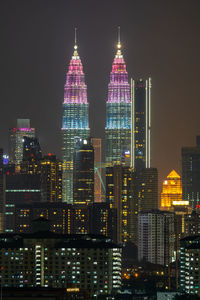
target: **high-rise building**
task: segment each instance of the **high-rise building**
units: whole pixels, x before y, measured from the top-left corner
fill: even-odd
[[[116,234],[117,230],[116,213],[116,209],[110,207],[108,203],[94,203],[86,205],[68,204],[65,202],[36,202],[34,203],[26,203],[16,204],[14,210],[14,222],[15,226],[13,231],[16,233],[31,233],[32,229],[32,221],[39,218],[44,218],[49,220],[50,229],[52,232],[66,234],[88,234],[103,235],[109,237],[112,241],[116,242],[117,240]]]
[[[200,213],[195,211],[193,211],[193,212],[189,214],[185,214],[184,219],[184,236],[200,235]]]
[[[134,172],[131,168],[120,165],[116,165],[113,167],[106,167],[106,202],[110,204],[111,207],[117,209],[117,241],[123,243],[130,242],[135,242],[136,238],[136,220],[137,208],[136,206],[137,202],[135,196],[134,184],[135,184]]]
[[[150,168],[150,145],[151,123],[151,77],[147,80],[140,79],[136,80],[131,79],[131,86],[132,110],[131,126],[132,130],[131,141],[131,166],[135,168],[136,170],[140,170],[146,168]]]
[[[153,210],[158,209],[158,172],[156,168],[145,168],[140,171],[136,172],[137,189],[138,207],[138,211],[141,212]]]
[[[35,137],[35,129],[30,127],[30,120],[28,119],[17,119],[17,127],[15,128],[10,129],[10,159],[11,163],[14,163],[16,167],[16,171],[19,171],[20,169],[20,163],[22,162],[23,156],[23,148],[24,136],[27,136],[32,138]]]
[[[176,286],[178,289],[179,283],[180,270],[179,267],[178,262],[180,258],[180,239],[183,235],[185,230],[185,223],[184,218],[187,214],[191,212],[191,208],[189,206],[189,201],[182,200],[182,185],[181,178],[178,173],[173,169],[164,181],[163,180],[163,185],[161,195],[161,210],[174,212],[174,231],[175,245],[174,249],[175,253],[175,262]]]
[[[89,134],[88,114],[87,87],[85,83],[85,76],[83,72],[83,68],[82,63],[77,51],[77,45],[75,40],[74,52],[69,66],[66,78],[66,81],[64,89],[63,117],[62,122],[62,149],[63,171],[63,198],[62,196],[64,202],[73,203],[73,165],[74,143],[74,138],[77,137],[84,138],[82,139],[88,138]]]
[[[91,140],[94,150],[94,166],[95,170],[94,179],[94,202],[102,202],[102,183],[101,185],[102,170],[101,166],[102,162],[102,139],[100,138],[91,138]]]
[[[172,258],[174,254],[174,214],[170,212],[165,212],[156,210],[158,211],[152,211],[139,213],[138,218],[138,259],[141,260],[145,259],[150,262],[156,264],[165,265],[165,266],[172,262]]]
[[[126,151],[130,152],[131,144],[131,107],[130,86],[128,82],[128,74],[126,70],[126,66],[121,50],[121,43],[119,38],[117,46],[117,52],[115,56],[110,75],[110,82],[108,86],[108,98],[106,104],[106,126],[105,131],[106,153],[106,162],[107,166],[112,166],[116,164],[121,164],[123,156]]]
[[[71,204],[60,202],[37,202],[35,203],[24,203],[15,205],[15,233],[32,233],[32,225],[33,225],[32,221],[39,218],[44,218],[49,220],[50,231],[60,234],[70,234],[75,233],[72,226],[73,222],[73,217],[74,217]]]
[[[41,175],[41,201],[44,202],[61,202],[62,200],[62,163],[58,158],[57,160],[56,156],[49,153],[48,155],[44,156],[40,163]]]
[[[3,149],[0,149],[0,233],[3,233],[4,228],[4,224],[5,208],[5,178],[3,166]]]
[[[99,235],[103,235],[109,237],[112,241],[117,242],[117,209],[115,208],[110,208],[110,207],[109,203],[105,203],[101,202],[102,203],[94,203],[90,205],[90,209],[91,213],[90,214],[90,220],[91,218],[90,224],[91,228],[90,233]]]
[[[161,209],[168,210],[174,205],[188,204],[188,202],[182,201],[182,187],[181,178],[178,173],[174,170],[172,170],[167,177],[167,178],[168,179],[164,180],[161,194]]]
[[[41,194],[40,185],[40,176],[38,175],[22,174],[18,173],[10,174],[9,171],[7,176],[6,174],[6,190],[5,211],[5,215],[4,228],[5,232],[9,233],[10,232],[14,232],[15,227],[14,223],[15,215],[15,206],[18,204],[26,204],[35,202],[39,202],[41,198],[40,196]]]
[[[71,232],[77,234],[86,234],[90,233],[90,221],[91,213],[88,205],[84,204],[75,204],[73,205],[72,206],[72,219]]]
[[[21,163],[21,168],[20,172],[24,174],[40,174],[41,170],[40,169],[40,163],[42,158],[42,154],[39,142],[37,138],[29,138],[31,137],[24,136],[23,151],[23,159]]]
[[[73,170],[73,200],[74,204],[84,204],[93,203],[94,201],[94,149],[91,143],[91,139],[76,139],[75,147],[74,151]]]
[[[180,288],[182,292],[189,294],[200,295],[200,242],[200,238],[199,234],[194,236],[189,236],[182,239],[181,239],[180,243],[181,247],[180,260]]]
[[[182,148],[182,176],[183,196],[183,200],[189,201],[190,205],[194,211],[199,205],[200,207],[200,136],[196,136],[196,147],[186,147]]]

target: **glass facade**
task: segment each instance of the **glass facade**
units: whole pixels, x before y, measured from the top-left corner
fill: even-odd
[[[140,171],[145,168],[150,168],[150,144],[151,122],[151,78],[148,78],[148,80],[138,79],[140,80],[131,80],[132,108],[132,125],[133,131],[132,142],[132,150],[131,148],[132,156],[132,165],[135,169]]]
[[[89,135],[88,112],[87,91],[87,87],[85,83],[85,76],[83,72],[83,66],[77,51],[77,45],[74,46],[74,51],[69,67],[66,78],[66,83],[64,89],[63,117],[62,122],[62,148],[63,170],[63,179],[62,198],[64,202],[73,203],[73,164],[74,142],[74,137],[87,138]]]
[[[126,67],[123,56],[120,49],[122,44],[118,43],[118,49],[112,66],[112,70],[110,76],[110,82],[108,86],[108,99],[106,105],[106,126],[105,130],[106,138],[106,160],[107,166],[112,166],[116,164],[120,164],[122,160],[123,155],[126,151],[130,151],[131,141],[131,105],[130,90],[130,86],[128,82],[128,74],[126,70]]]
[[[16,171],[20,171],[20,163],[22,162],[23,158],[23,152],[24,136],[31,137],[29,138],[34,138],[35,136],[35,130],[34,128],[30,128],[30,120],[28,119],[17,119],[17,127],[15,128],[10,129],[10,159],[13,164],[15,164],[16,170]]]

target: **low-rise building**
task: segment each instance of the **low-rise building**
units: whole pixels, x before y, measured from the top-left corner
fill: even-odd
[[[39,219],[33,224],[33,233],[27,234],[0,234],[0,254],[1,276],[1,283],[2,287],[28,287],[75,288],[89,292],[90,296],[97,296],[100,294],[109,294],[120,291],[121,281],[121,248],[116,244],[112,243],[110,239],[102,236],[92,235],[65,235],[53,233],[48,230],[49,222]]]

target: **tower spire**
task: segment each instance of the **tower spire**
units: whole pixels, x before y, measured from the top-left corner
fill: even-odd
[[[74,31],[75,36],[74,51],[73,56],[74,58],[78,57],[78,53],[77,48],[78,50],[77,41],[77,29],[75,26]]]
[[[121,45],[120,38],[120,26],[118,26],[118,45]]]
[[[121,54],[121,47],[120,34],[120,26],[118,26],[118,37],[117,50],[117,55],[120,56]]]
[[[75,30],[74,34],[75,32],[75,42],[74,49],[77,49],[77,29],[76,26],[74,30]]]

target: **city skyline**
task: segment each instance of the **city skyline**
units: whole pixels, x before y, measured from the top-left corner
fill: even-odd
[[[79,0],[76,4],[67,5],[62,0],[59,5],[54,1],[44,1],[43,4],[21,1],[16,4],[12,1],[1,4],[1,17],[3,36],[3,46],[0,53],[2,67],[0,73],[2,86],[1,97],[3,104],[0,121],[1,146],[7,153],[8,145],[8,130],[14,126],[17,118],[30,118],[40,140],[42,149],[54,152],[60,157],[61,139],[60,134],[63,94],[66,67],[69,62],[74,41],[74,27],[78,26],[78,41],[80,55],[83,61],[90,107],[90,126],[94,137],[104,137],[105,117],[105,108],[110,70],[116,49],[117,39],[117,26],[121,25],[121,40],[129,77],[134,79],[152,77],[152,148],[151,153],[152,161],[151,165],[158,168],[160,179],[164,179],[172,168],[180,173],[181,167],[181,146],[194,146],[196,137],[200,130],[198,115],[200,94],[198,88],[198,71],[200,64],[199,56],[200,44],[198,40],[198,31],[199,25],[198,14],[199,2],[194,0],[191,5],[187,1],[175,2],[170,1],[163,6],[157,1],[153,1],[152,5],[142,0],[140,4],[129,1],[120,9],[120,1],[104,1],[99,5],[90,5],[92,1],[86,1],[84,6]],[[106,7],[106,13],[104,25],[99,20]],[[76,11],[76,16],[70,16],[70,11]],[[90,16],[89,20],[84,20],[83,15]]]

